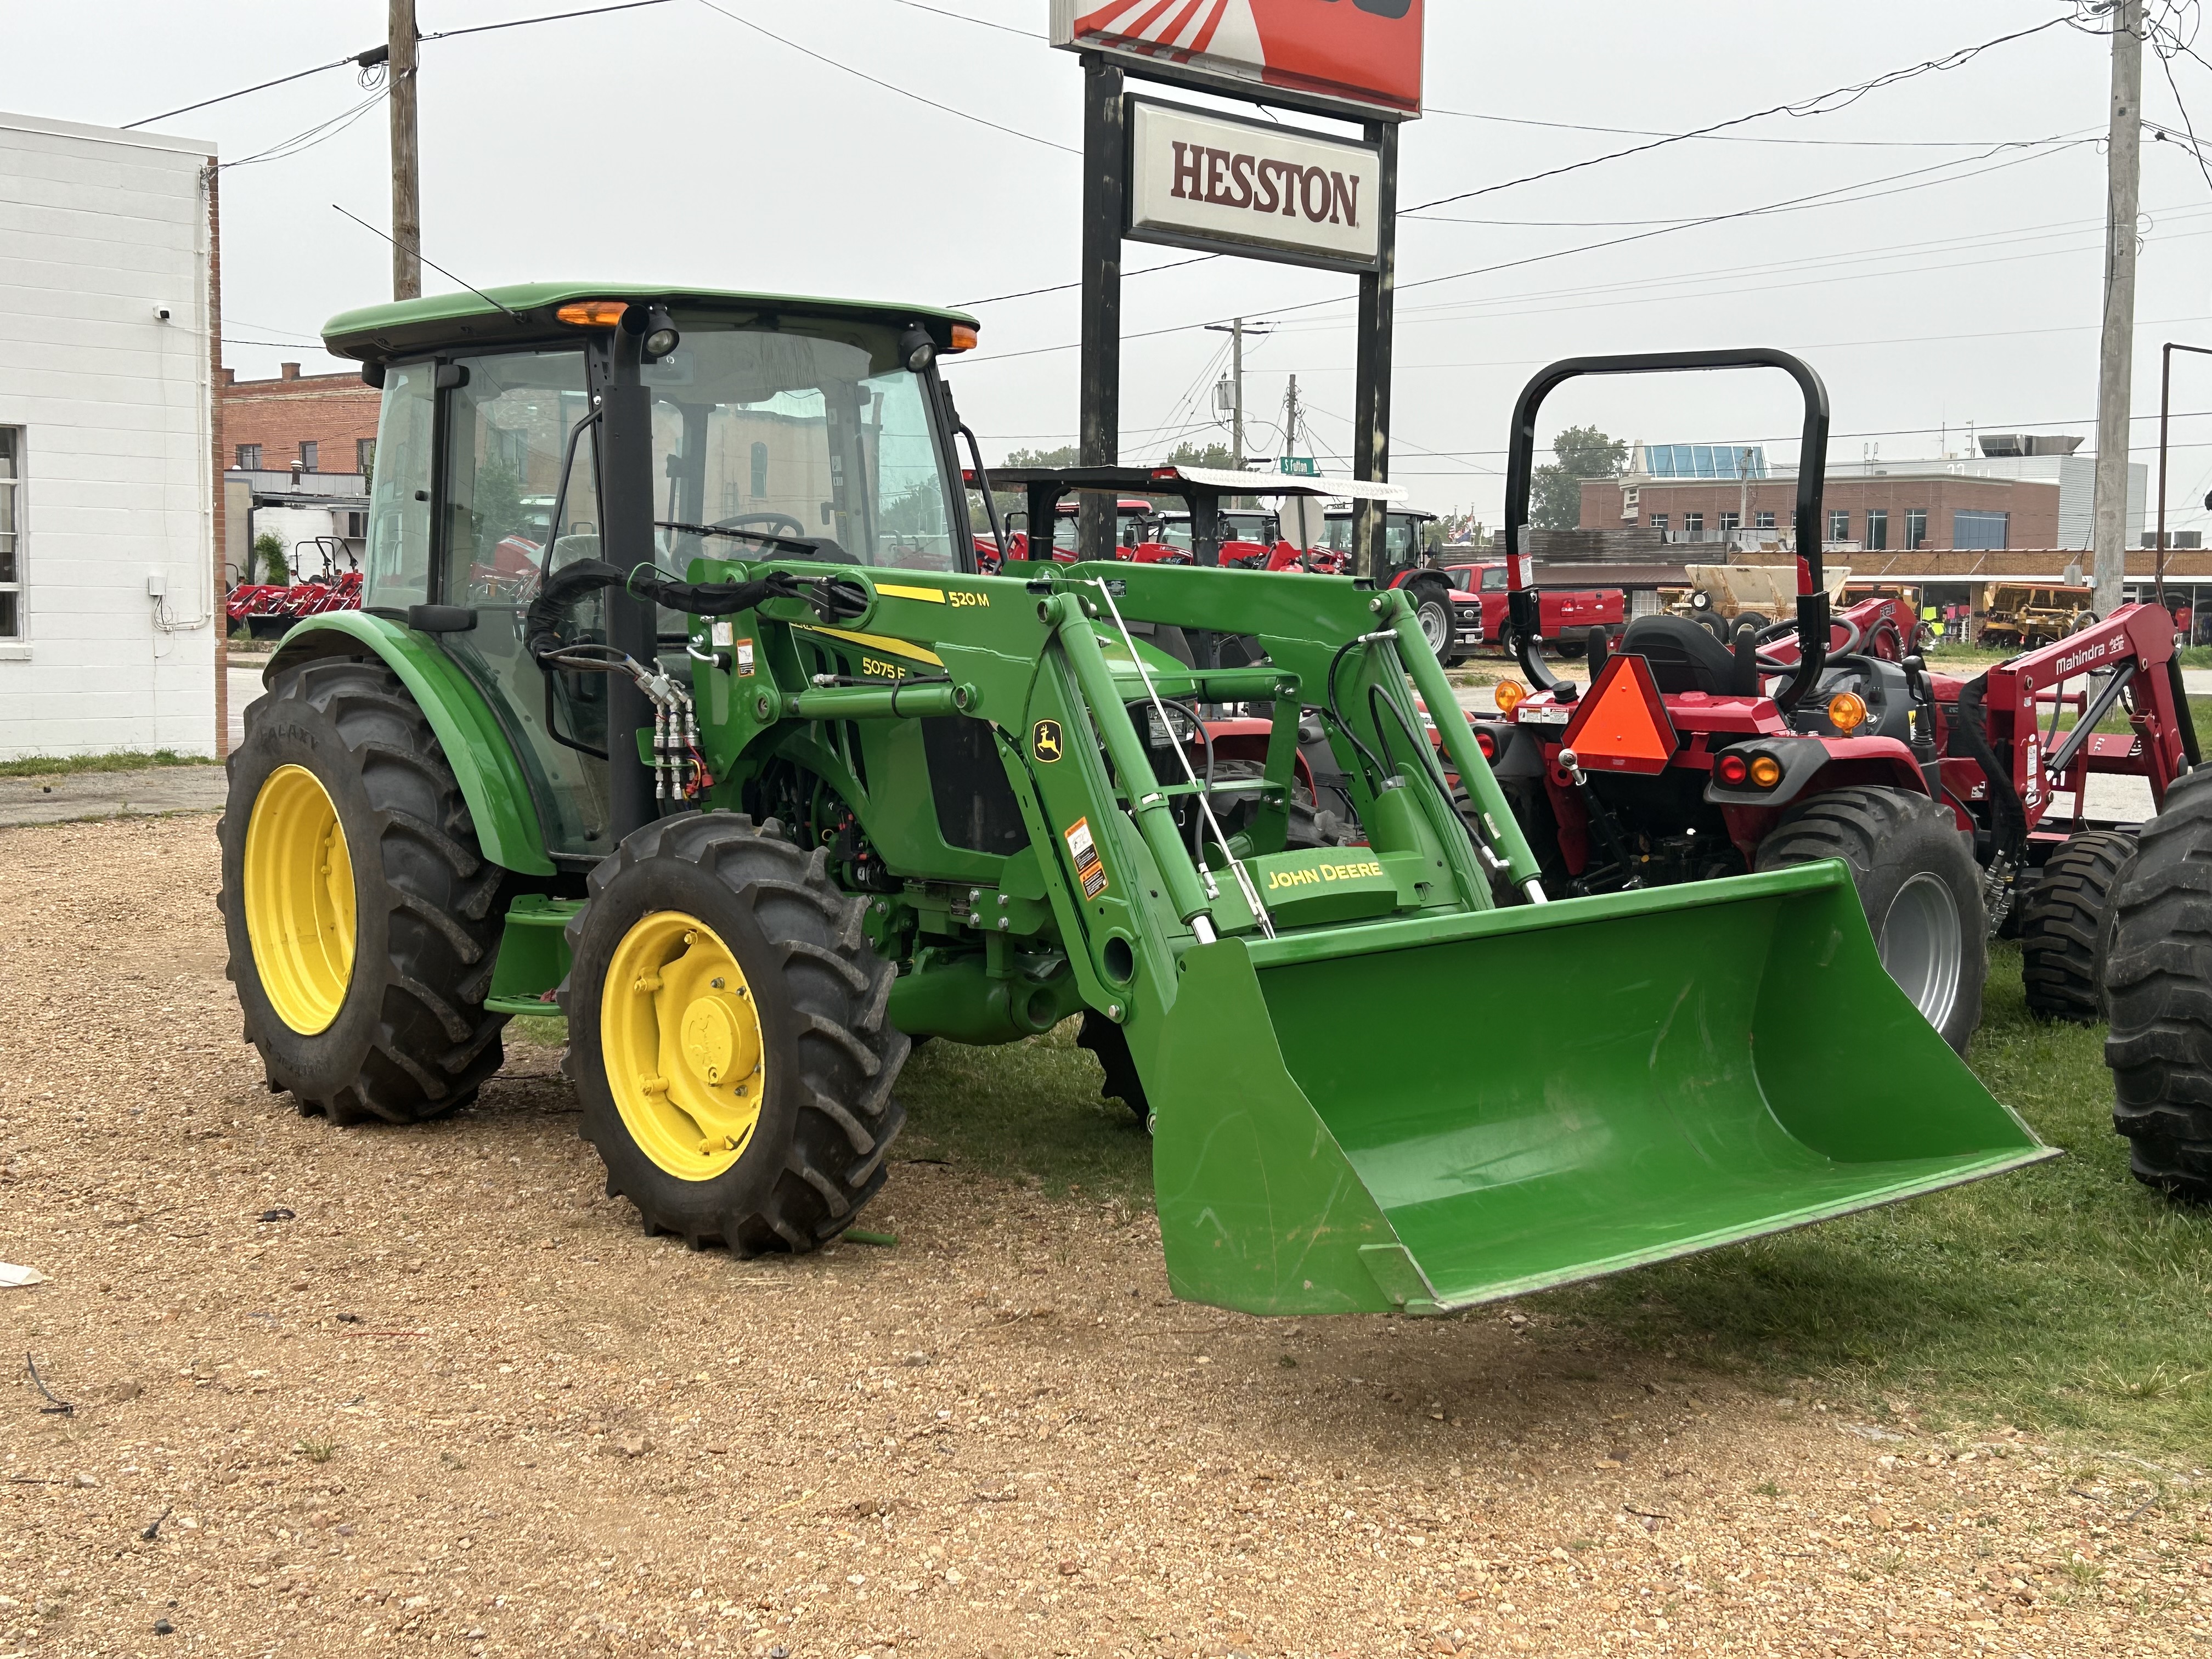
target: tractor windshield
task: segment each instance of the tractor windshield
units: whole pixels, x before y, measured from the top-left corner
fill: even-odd
[[[684,343],[672,355],[643,370],[653,403],[654,476],[665,493],[658,517],[672,523],[749,530],[815,544],[830,561],[939,570],[957,568],[948,470],[924,380],[897,361],[896,335],[890,328],[787,320],[781,328],[742,327],[708,314],[678,314]],[[661,563],[679,570],[695,556],[729,558],[789,556],[789,550],[661,530]]]

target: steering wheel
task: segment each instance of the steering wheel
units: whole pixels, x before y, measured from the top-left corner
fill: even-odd
[[[806,528],[802,522],[786,514],[764,512],[741,515],[711,521],[711,528],[737,531],[762,526],[775,533],[781,533],[778,526],[787,526],[792,536],[799,539],[810,539]]]

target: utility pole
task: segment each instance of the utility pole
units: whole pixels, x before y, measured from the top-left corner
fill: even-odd
[[[1232,470],[1242,471],[1244,465],[1244,416],[1243,320],[1241,317],[1234,319],[1232,329],[1233,410],[1232,415]]]
[[[1230,333],[1232,337],[1232,366],[1230,379],[1232,424],[1232,451],[1235,470],[1243,470],[1246,463],[1244,375],[1244,345],[1247,337],[1265,337],[1273,331],[1270,324],[1248,325],[1245,319],[1237,318],[1231,325],[1206,325],[1206,331]]]
[[[2099,392],[2099,430],[2094,503],[2094,605],[2099,614],[2108,614],[2123,602],[2126,552],[2140,168],[2141,98],[2143,0],[2112,0],[2106,10],[2112,26],[2106,264]]]
[[[392,221],[393,296],[396,301],[420,298],[422,291],[417,125],[418,46],[415,0],[390,0],[387,43],[392,206]]]

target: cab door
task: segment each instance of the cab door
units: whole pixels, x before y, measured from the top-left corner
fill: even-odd
[[[436,467],[431,530],[433,603],[473,612],[474,626],[438,635],[442,647],[484,695],[523,763],[552,855],[574,862],[596,859],[611,850],[606,754],[608,679],[604,674],[545,674],[526,648],[524,617],[550,572],[599,555],[597,446],[581,349],[488,354],[442,362],[438,366]],[[605,637],[596,595],[568,611],[563,629],[570,638]]]

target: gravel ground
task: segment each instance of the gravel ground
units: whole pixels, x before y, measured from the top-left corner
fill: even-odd
[[[0,1354],[33,1355],[62,1415],[15,1362],[0,1401],[0,1656],[166,1654],[957,1656],[2159,1654],[2202,1651],[2212,1632],[2212,1565],[2203,1478],[1991,1429],[1939,1435],[1902,1399],[1872,1423],[1782,1379],[1772,1392],[1514,1311],[1437,1322],[1364,1318],[1268,1323],[1169,1302],[1150,1217],[926,1164],[903,1164],[867,1220],[902,1242],[750,1264],[644,1238],[626,1204],[607,1201],[551,1051],[522,1047],[474,1109],[423,1128],[339,1131],[265,1092],[222,975],[211,819],[198,817],[0,831],[15,935],[0,982],[0,1259],[39,1267],[48,1283],[0,1291]]]

